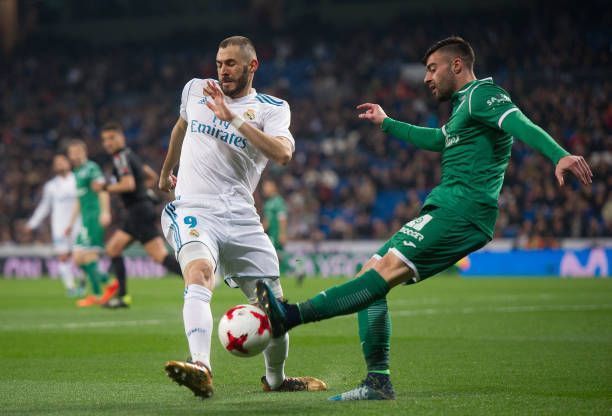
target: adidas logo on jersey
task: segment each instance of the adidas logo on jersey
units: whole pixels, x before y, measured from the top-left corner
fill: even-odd
[[[201,104],[206,104],[207,100],[207,99],[208,98],[204,97],[196,103]]]

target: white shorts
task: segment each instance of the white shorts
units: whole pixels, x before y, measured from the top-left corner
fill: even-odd
[[[279,264],[276,252],[270,240],[264,231],[254,206],[242,198],[223,195],[206,195],[195,197],[183,197],[166,205],[161,216],[162,231],[166,239],[174,249],[177,259],[182,248],[187,244],[202,243],[208,251],[218,274],[224,277],[226,283],[232,287],[239,287],[232,279],[241,278],[266,278],[277,279],[279,275]]]
[[[53,233],[52,238],[53,251],[55,255],[69,254],[73,249],[76,238],[77,233],[73,231],[70,236],[64,236],[63,232]]]

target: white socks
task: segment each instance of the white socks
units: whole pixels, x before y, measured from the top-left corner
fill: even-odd
[[[212,294],[210,290],[201,285],[191,284],[185,289],[183,313],[184,325],[191,355],[193,362],[201,362],[211,371],[210,357],[211,341],[211,336],[213,328],[213,320],[210,305]]]
[[[71,290],[75,290],[75,280],[74,275],[72,271],[72,265],[70,260],[65,261],[58,261],[58,271],[61,279],[66,289]]]
[[[281,385],[285,378],[284,367],[285,361],[288,355],[289,341],[289,336],[286,332],[283,337],[276,338],[272,338],[268,346],[263,353],[265,358],[266,372],[266,379],[271,389],[276,389]]]
[[[213,319],[210,306],[212,292],[204,286],[192,284],[185,289],[183,313],[184,325],[191,355],[193,362],[201,362],[211,371],[210,357],[211,343],[211,336],[213,329]],[[272,338],[268,346],[263,352],[266,366],[266,379],[271,389],[277,389],[285,379],[284,366],[288,353],[290,335],[286,334],[279,338]]]

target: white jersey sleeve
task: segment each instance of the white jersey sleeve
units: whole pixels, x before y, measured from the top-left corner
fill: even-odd
[[[187,121],[188,119],[187,111],[187,107],[188,99],[191,88],[196,80],[195,78],[186,83],[185,85],[182,92],[181,97],[181,101],[180,105],[179,112],[181,118]]]
[[[32,216],[27,223],[27,225],[30,229],[34,229],[38,228],[42,221],[50,214],[51,210],[51,193],[50,184],[48,181],[43,188],[42,198],[34,212]]]
[[[282,106],[270,106],[263,120],[263,132],[276,137],[284,137],[290,142],[292,151],[295,151],[295,141],[289,129],[291,118],[291,113],[289,105],[287,102],[283,101]]]

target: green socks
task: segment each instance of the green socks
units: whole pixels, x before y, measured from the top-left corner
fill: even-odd
[[[97,296],[101,295],[101,285],[103,277],[99,271],[97,261],[96,261],[81,265],[80,267],[85,273],[88,279],[92,289],[92,293]]]
[[[389,374],[389,358],[390,348],[391,322],[388,310],[386,299],[384,298],[376,301],[366,308],[358,311],[358,319],[359,335],[364,356],[367,366],[368,372],[384,374]]]
[[[302,303],[298,303],[302,323],[306,323],[330,318],[335,316],[355,313],[367,307],[376,301],[383,299],[389,291],[389,287],[386,281],[373,269],[366,272],[361,276],[341,285],[333,287],[324,291],[307,301]]]

